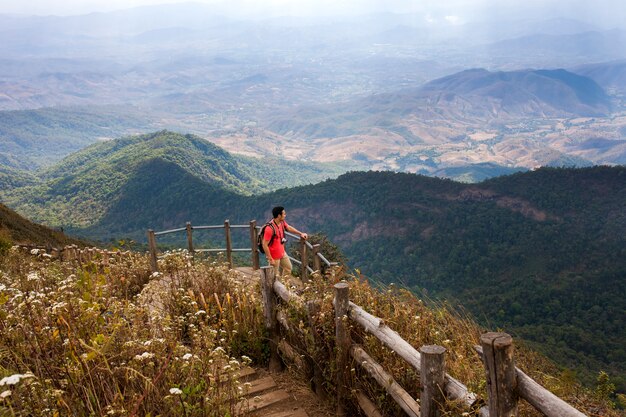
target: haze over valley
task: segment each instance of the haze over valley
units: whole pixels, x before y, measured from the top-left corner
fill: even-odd
[[[626,91],[626,28],[605,20],[589,20],[593,15],[563,16],[536,5],[523,13],[501,15],[509,10],[495,8],[492,15],[457,16],[417,11],[371,10],[333,16],[271,16],[243,16],[222,4],[185,3],[70,16],[0,15],[0,162],[9,167],[34,172],[93,142],[164,129],[199,135],[230,151],[250,156],[271,155],[292,160],[343,163],[356,160],[363,169],[405,171],[476,181],[490,176],[548,165],[584,166],[596,164],[623,164],[626,159],[624,95]]]

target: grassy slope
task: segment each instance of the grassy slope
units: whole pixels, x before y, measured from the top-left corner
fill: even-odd
[[[214,262],[190,262],[181,254],[170,254],[158,262],[162,276],[151,275],[146,255],[128,253],[105,264],[97,259],[87,266],[66,262],[53,262],[12,251],[8,257],[0,259],[0,301],[6,307],[0,310],[0,320],[7,325],[0,337],[0,350],[9,352],[1,364],[6,375],[34,373],[34,380],[25,379],[12,387],[10,397],[0,403],[0,413],[10,414],[9,406],[31,415],[71,413],[77,415],[126,413],[132,409],[139,415],[156,414],[198,416],[231,416],[245,389],[237,378],[239,368],[251,360],[256,367],[266,365],[268,348],[258,287],[240,283],[224,266]],[[444,305],[427,305],[408,292],[391,286],[380,292],[358,277],[345,276],[350,286],[350,299],[380,317],[412,345],[438,344],[446,347],[446,371],[464,383],[481,398],[485,398],[485,375],[481,361],[473,351],[481,330],[473,321],[454,314]],[[561,378],[552,364],[540,355],[518,345],[516,349],[516,365],[556,394],[589,415],[618,416],[618,412],[610,409],[607,401],[566,378]],[[332,291],[326,278],[317,276],[302,294],[304,300],[317,300],[321,309],[313,318],[319,339],[305,337],[290,341],[304,357],[311,356],[321,363],[331,363],[336,355]],[[406,363],[377,340],[356,326],[352,335],[414,398],[419,396],[419,382],[416,374],[407,369]],[[386,415],[398,415],[401,411],[376,383],[365,383],[360,387]],[[322,376],[332,404],[337,381],[336,366],[323,366]],[[288,318],[295,326],[307,320],[302,302],[287,306]],[[458,404],[446,403],[448,415],[466,415]],[[522,402],[519,415],[534,417],[539,414]],[[349,397],[344,405],[350,415],[357,412],[357,404]],[[367,377],[358,366],[352,375],[366,381]],[[182,390],[181,396],[171,395],[173,386]],[[155,308],[155,300],[163,300],[162,308]],[[149,391],[144,383],[151,381]]]
[[[32,222],[24,218],[2,204],[0,204],[0,238],[3,242],[48,245],[57,247],[68,244],[80,243],[84,244],[84,242],[71,238],[60,232]]]

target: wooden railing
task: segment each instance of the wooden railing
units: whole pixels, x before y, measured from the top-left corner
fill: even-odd
[[[350,358],[374,379],[394,400],[408,416],[433,417],[440,415],[446,398],[462,404],[475,415],[483,417],[509,417],[518,416],[518,401],[522,398],[547,417],[584,417],[585,415],[534,381],[514,365],[512,337],[504,333],[485,333],[480,338],[481,345],[474,348],[483,360],[487,384],[488,402],[486,406],[479,403],[475,394],[469,391],[465,385],[445,372],[444,359],[446,348],[435,345],[422,346],[418,351],[379,318],[372,315],[349,300],[349,285],[345,281],[334,284],[335,338],[337,376],[336,385],[337,415],[346,415],[345,403],[353,391],[360,407],[368,417],[383,415],[361,391],[350,389],[351,369]],[[261,285],[263,296],[265,323],[270,335],[270,370],[278,370],[282,366],[279,351],[302,367],[307,367],[316,392],[323,396],[321,372],[315,364],[321,358],[309,358],[304,363],[301,357],[283,336],[288,333],[293,337],[300,323],[290,323],[288,317],[277,307],[281,303],[304,305],[311,327],[310,331],[314,338],[319,337],[312,326],[313,318],[319,310],[319,302],[309,301],[305,304],[300,296],[288,290],[285,285],[275,278],[275,270],[271,267],[262,267],[261,272]],[[406,361],[420,377],[420,399],[419,403],[379,364],[359,345],[353,343],[349,330],[348,319],[353,321]]]
[[[186,232],[187,248],[190,254],[199,253],[225,253],[228,264],[233,267],[232,254],[238,252],[251,252],[252,269],[258,270],[260,266],[260,258],[257,243],[258,234],[261,228],[254,219],[247,225],[231,225],[229,220],[225,220],[224,225],[194,226],[188,221],[185,227],[156,232],[151,229],[147,232],[152,272],[158,272],[158,263],[157,236]],[[319,244],[313,244],[287,231],[286,236],[298,239],[300,247],[300,259],[289,256],[292,262],[301,267],[301,278],[305,281],[311,273],[322,270],[322,265],[329,267],[337,265],[335,262],[331,262],[321,253]],[[193,230],[218,230],[224,229],[225,248],[198,249],[193,246]],[[250,247],[238,248],[232,248],[232,236],[231,231],[234,229],[245,229],[249,230]]]
[[[585,417],[585,415],[543,387],[514,365],[514,350],[512,337],[505,333],[485,333],[480,338],[480,346],[474,346],[484,365],[487,384],[488,401],[486,406],[482,406],[464,384],[445,373],[445,348],[437,345],[422,346],[418,351],[379,318],[370,314],[362,307],[349,301],[349,283],[341,282],[334,285],[335,337],[337,373],[336,387],[337,415],[346,415],[345,402],[350,396],[350,357],[385,389],[408,416],[432,417],[439,416],[446,399],[458,402],[480,417],[517,417],[519,399],[523,399],[547,417]],[[293,329],[300,329],[300,323],[290,323],[288,317],[278,309],[278,304],[294,302],[305,306],[313,338],[322,343],[312,326],[315,315],[319,312],[320,302],[312,300],[305,303],[300,296],[288,290],[276,277],[274,267],[262,267],[261,272],[261,284],[265,323],[270,336],[270,371],[281,370],[282,364],[278,351],[302,367],[309,368],[315,391],[321,398],[325,395],[319,358],[301,358],[282,336],[286,333],[296,334]],[[157,265],[156,236],[186,231],[189,252],[226,252],[232,266],[232,252],[251,251],[255,268],[259,266],[256,239],[258,228],[254,220],[248,225],[230,225],[227,219],[223,226],[197,226],[192,228],[190,223],[184,228],[160,232],[148,231],[151,265],[154,273]],[[406,361],[420,377],[420,400],[419,404],[383,367],[360,346],[353,343],[347,320],[353,321]],[[98,257],[105,265],[111,257],[121,257],[129,252],[115,252],[92,248],[79,248],[73,244],[60,249],[42,246],[19,245],[23,250],[44,252],[48,256],[66,261],[90,262]],[[226,249],[193,249],[192,229],[221,229],[225,229]],[[319,251],[320,246],[301,240],[301,260],[291,259],[307,268],[302,268],[303,273],[320,271],[321,262],[333,266]],[[251,248],[233,249],[229,233],[232,228],[250,228]],[[355,395],[357,403],[368,417],[382,415],[371,400],[358,390]],[[314,255],[314,271],[308,264],[308,248]]]

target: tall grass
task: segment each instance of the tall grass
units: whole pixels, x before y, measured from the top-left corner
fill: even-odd
[[[0,414],[16,416],[91,416],[95,415],[154,416],[224,416],[247,412],[240,404],[247,387],[237,379],[241,368],[252,361],[263,362],[265,337],[261,319],[262,315],[254,288],[245,288],[236,282],[223,265],[192,265],[184,254],[170,256],[162,262],[163,274],[150,274],[146,257],[134,254],[102,264],[96,261],[81,265],[53,261],[45,256],[26,256],[13,249],[1,261],[0,284],[0,373],[4,378],[0,384]],[[139,292],[147,284],[157,288],[159,299],[146,297]]]
[[[240,368],[250,363],[261,365],[267,362],[268,346],[258,287],[240,283],[224,263],[217,262],[195,262],[183,251],[168,253],[159,261],[160,273],[151,274],[146,256],[126,251],[125,256],[99,259],[84,263],[54,261],[48,255],[36,252],[25,254],[12,247],[0,261],[0,416],[229,416],[247,414],[245,396],[248,386],[239,379]],[[326,276],[314,275],[302,293],[302,302],[293,302],[285,307],[286,315],[299,337],[288,338],[299,353],[315,360],[322,370],[330,401],[334,398],[336,375],[334,334],[333,285],[340,277],[350,283],[350,300],[382,319],[414,347],[435,343],[445,347],[447,372],[464,383],[482,399],[486,398],[483,365],[473,349],[483,331],[469,318],[443,304],[417,298],[407,290],[393,286],[375,288],[358,276]],[[552,362],[516,343],[516,364],[537,381],[590,416],[619,416],[603,393],[585,390],[571,378],[563,377]],[[419,378],[409,365],[357,325],[351,324],[352,339],[363,346],[415,398],[419,397]],[[387,416],[401,415],[400,410],[378,385],[353,363],[351,386],[367,393]],[[321,309],[313,318],[314,338],[304,306],[307,300],[318,300]],[[445,416],[464,416],[472,413],[457,404],[447,403]],[[522,404],[520,416],[540,416],[530,406]],[[357,404],[345,404],[356,413]]]

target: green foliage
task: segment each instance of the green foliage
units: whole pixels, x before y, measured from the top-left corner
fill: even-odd
[[[127,137],[95,144],[71,155],[56,165],[40,172],[42,182],[16,189],[7,185],[4,196],[7,203],[34,220],[55,226],[64,226],[68,225],[84,227],[94,224],[118,201],[128,195],[134,183],[148,180],[146,167],[163,168],[169,164],[185,173],[186,178],[194,177],[201,182],[226,191],[246,195],[319,180],[338,175],[346,169],[338,165],[316,165],[282,161],[271,158],[262,160],[234,156],[198,136],[162,131],[151,134]],[[156,173],[162,182],[155,187],[162,187],[168,180],[166,171]],[[134,193],[134,205],[140,204],[147,195]],[[181,183],[182,190],[169,190],[174,194],[191,192]],[[154,193],[153,189],[145,193]]]
[[[34,185],[38,183],[39,179],[32,174],[26,171],[11,168],[5,165],[2,165],[2,161],[0,161],[0,191],[4,191],[16,188]]]
[[[131,108],[117,108],[100,106],[91,108],[47,108],[32,110],[8,111],[0,111],[0,163],[6,166],[32,171],[47,166],[63,157],[84,147],[102,138],[109,138],[124,134],[128,130],[147,129],[151,121],[145,114]]]
[[[610,400],[615,391],[615,386],[612,382],[611,384],[609,376],[605,371],[601,371],[598,375],[596,382],[596,393],[600,399]]]

